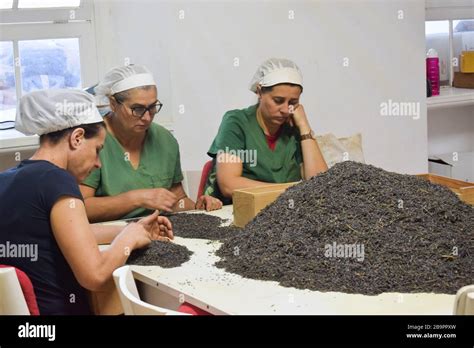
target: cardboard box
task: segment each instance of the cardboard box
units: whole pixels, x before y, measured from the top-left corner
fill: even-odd
[[[463,73],[474,73],[474,51],[462,51],[460,57],[460,71]]]
[[[459,199],[469,204],[474,205],[474,183],[467,182],[454,179],[433,174],[420,174],[418,176],[430,181],[432,183],[441,185],[447,187],[457,195]]]
[[[235,190],[232,195],[233,203],[234,225],[239,227],[243,227],[257,215],[265,207],[277,199],[280,194],[284,192],[288,188],[298,183],[296,182],[290,183],[267,185],[245,189]]]
[[[454,72],[453,85],[453,87],[460,88],[474,89],[474,73],[470,73]]]

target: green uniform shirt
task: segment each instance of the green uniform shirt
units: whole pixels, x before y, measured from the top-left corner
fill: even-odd
[[[102,168],[94,170],[82,183],[97,190],[94,196],[114,196],[131,190],[140,189],[163,188],[170,189],[173,184],[180,183],[183,179],[180,162],[180,156],[178,143],[171,133],[160,125],[152,123],[146,134],[144,145],[140,157],[140,162],[138,168],[134,169],[121,145],[113,135],[107,132],[104,147],[100,153]],[[139,208],[130,212],[122,218],[128,218],[145,215],[151,212],[144,208]]]
[[[216,173],[216,157],[219,152],[225,152],[239,156],[244,163],[242,176],[251,179],[271,183],[283,183],[301,180],[301,173],[302,153],[299,138],[299,132],[296,127],[284,124],[273,151],[268,146],[265,134],[258,123],[256,115],[257,105],[253,105],[245,109],[228,111],[224,116],[217,134],[208,152],[209,156],[213,157],[213,167],[208,178],[205,189],[205,194],[214,196],[220,199],[226,204],[232,201],[223,197],[218,187]]]

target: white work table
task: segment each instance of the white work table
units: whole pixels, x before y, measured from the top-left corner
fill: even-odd
[[[194,253],[189,261],[176,268],[164,268],[157,266],[132,266],[132,270],[137,281],[142,282],[175,298],[195,305],[214,314],[352,314],[447,315],[452,314],[455,296],[451,295],[427,293],[409,294],[393,293],[385,293],[375,296],[329,292],[321,292],[284,287],[273,281],[265,281],[249,279],[227,272],[223,269],[215,267],[214,263],[220,259],[214,253],[221,246],[220,242],[198,239],[191,239],[175,237],[175,243],[185,246]],[[227,219],[232,219],[232,206],[226,206],[222,210],[209,213]]]

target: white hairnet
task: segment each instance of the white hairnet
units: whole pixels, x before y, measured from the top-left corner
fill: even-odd
[[[16,113],[15,128],[19,131],[27,135],[41,135],[85,124],[102,122],[103,120],[96,107],[94,97],[85,91],[70,89],[52,89],[48,90],[40,90],[29,93],[23,96],[20,100],[19,106]]]
[[[279,58],[270,58],[261,64],[257,70],[250,84],[250,91],[257,92],[257,85],[261,85],[263,87],[270,87],[282,83],[289,83],[302,86],[303,80],[301,72],[297,65],[291,60]]]
[[[128,65],[114,68],[108,72],[106,74],[101,82],[96,86],[94,90],[96,97],[96,103],[98,107],[105,107],[109,105],[109,101],[108,97],[120,92],[138,87],[152,85],[156,85],[152,74],[146,67],[139,65]]]

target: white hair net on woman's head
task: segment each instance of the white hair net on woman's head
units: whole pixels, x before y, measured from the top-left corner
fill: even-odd
[[[151,85],[156,85],[155,81],[152,74],[145,66],[137,65],[128,65],[114,68],[108,72],[106,74],[101,82],[96,86],[94,90],[96,98],[96,103],[98,107],[105,107],[109,105],[109,101],[108,97],[120,92],[134,88]]]
[[[40,90],[28,93],[21,98],[16,115],[15,128],[24,134],[29,135],[37,134],[41,135],[70,128],[81,125],[102,122],[103,120],[96,107],[93,96],[84,91],[71,89],[52,89],[48,90]]]
[[[264,87],[270,87],[282,83],[289,83],[299,85],[302,87],[303,80],[301,71],[293,61],[282,58],[270,58],[261,64],[257,70],[250,84],[250,90],[256,93],[258,84]]]

